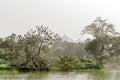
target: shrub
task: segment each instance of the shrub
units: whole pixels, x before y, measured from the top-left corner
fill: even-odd
[[[101,69],[105,67],[101,64],[99,64],[91,60],[82,58],[79,60],[77,57],[69,55],[67,56],[60,56],[59,59],[57,67],[58,65],[60,69],[60,70],[67,71],[73,70],[86,69]]]
[[[81,69],[101,69],[105,67],[101,64],[99,64],[91,60],[81,58],[80,60],[81,62]]]
[[[79,59],[78,61],[77,57],[69,55],[70,56],[59,56],[59,62],[58,60],[60,70],[62,70],[67,71],[76,69],[76,65],[78,68],[79,63]]]
[[[7,64],[0,64],[0,69],[10,69],[11,67]]]

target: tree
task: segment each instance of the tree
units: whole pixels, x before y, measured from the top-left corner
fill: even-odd
[[[97,19],[93,21],[93,23],[85,27],[85,29],[81,32],[84,33],[91,34],[92,35],[94,39],[86,45],[86,49],[89,53],[93,54],[96,59],[97,60],[102,63],[102,59],[101,61],[102,58],[99,56],[101,56],[108,53],[108,48],[112,47],[110,46],[111,44],[111,38],[117,34],[115,31],[114,26],[113,24],[107,22],[107,20],[103,20],[101,17],[97,17],[99,18],[95,18]]]
[[[112,56],[119,56],[120,54],[120,44],[119,46],[120,42],[120,36],[116,36],[118,37],[113,37],[111,41],[112,43],[112,45],[110,49],[109,49],[111,57]]]
[[[36,30],[33,30],[33,29],[23,36],[24,37],[20,36],[18,38],[18,43],[21,49],[25,54],[26,56],[25,55],[26,59],[26,62],[20,65],[24,67],[28,66],[33,69],[35,70],[39,70],[46,69],[48,68],[47,64],[49,61],[45,59],[46,57],[47,56],[43,53],[47,53],[48,50],[49,52],[49,46],[55,43],[55,41],[59,38],[58,34],[53,33],[52,31],[47,28],[49,27],[40,26],[36,26]]]
[[[54,44],[55,42],[56,44],[56,40],[60,38],[59,37],[58,34],[53,33],[52,31],[47,28],[49,27],[40,26],[36,26],[36,29],[35,30],[31,29],[31,31],[28,31],[24,36],[20,35],[12,34],[4,39],[0,39],[0,49],[5,51],[5,59],[9,62],[11,66],[16,67],[21,69],[25,69],[42,70],[48,70],[50,66],[49,64],[50,60],[48,59],[51,59],[47,57],[49,57],[47,53],[49,52],[50,48],[50,46]]]

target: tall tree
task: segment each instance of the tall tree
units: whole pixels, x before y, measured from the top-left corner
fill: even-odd
[[[27,64],[31,66],[36,70],[40,70],[48,67],[47,66],[46,64],[49,62],[46,62],[45,57],[43,53],[47,53],[45,52],[49,50],[50,49],[48,49],[50,45],[54,44],[57,39],[59,38],[58,34],[53,33],[52,31],[47,28],[49,27],[40,26],[36,26],[36,28],[34,31],[33,29],[23,36],[24,37],[19,36],[18,38],[18,42],[21,46],[22,50],[25,52],[26,56],[26,61],[22,66],[26,65]],[[46,51],[42,51],[45,50],[46,50]]]
[[[114,26],[114,25],[110,23],[109,24],[105,18],[105,20],[100,17],[97,17],[96,20],[93,21],[93,23],[85,27],[85,29],[81,32],[85,33],[90,34],[92,35],[94,39],[88,43],[87,47],[86,48],[88,52],[93,54],[97,60],[102,61],[101,59],[103,58],[99,57],[107,53],[109,51],[107,51],[111,44],[111,38],[117,34],[115,31]]]

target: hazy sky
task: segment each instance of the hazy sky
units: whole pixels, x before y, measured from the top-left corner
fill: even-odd
[[[75,38],[73,39],[75,40],[79,38],[86,38],[80,35],[81,28],[82,29],[87,25],[91,23],[96,17],[100,16],[104,18],[105,19],[109,19],[109,23],[110,22],[117,26],[117,30],[119,30],[120,24],[120,0],[0,0],[0,37],[8,36],[9,34],[14,33],[19,34],[23,34],[30,30],[31,29],[35,28],[35,26],[39,25],[43,25],[47,26],[53,31],[61,35],[63,35],[65,34],[71,38]]]

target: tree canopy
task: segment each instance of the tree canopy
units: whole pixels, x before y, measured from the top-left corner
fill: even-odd
[[[111,46],[112,44],[111,45],[112,41],[111,43],[112,40],[111,40],[116,34],[117,36],[117,32],[116,32],[114,27],[116,26],[112,25],[114,24],[108,23],[106,19],[105,20],[100,17],[97,17],[96,20],[93,21],[90,25],[86,26],[82,32],[83,33],[91,34],[92,35],[94,39],[91,41],[87,43],[89,44],[87,44],[85,49],[90,53],[94,55],[96,59],[100,61],[101,63],[102,60],[101,59],[103,58],[99,57],[109,53],[109,48],[113,46]]]

